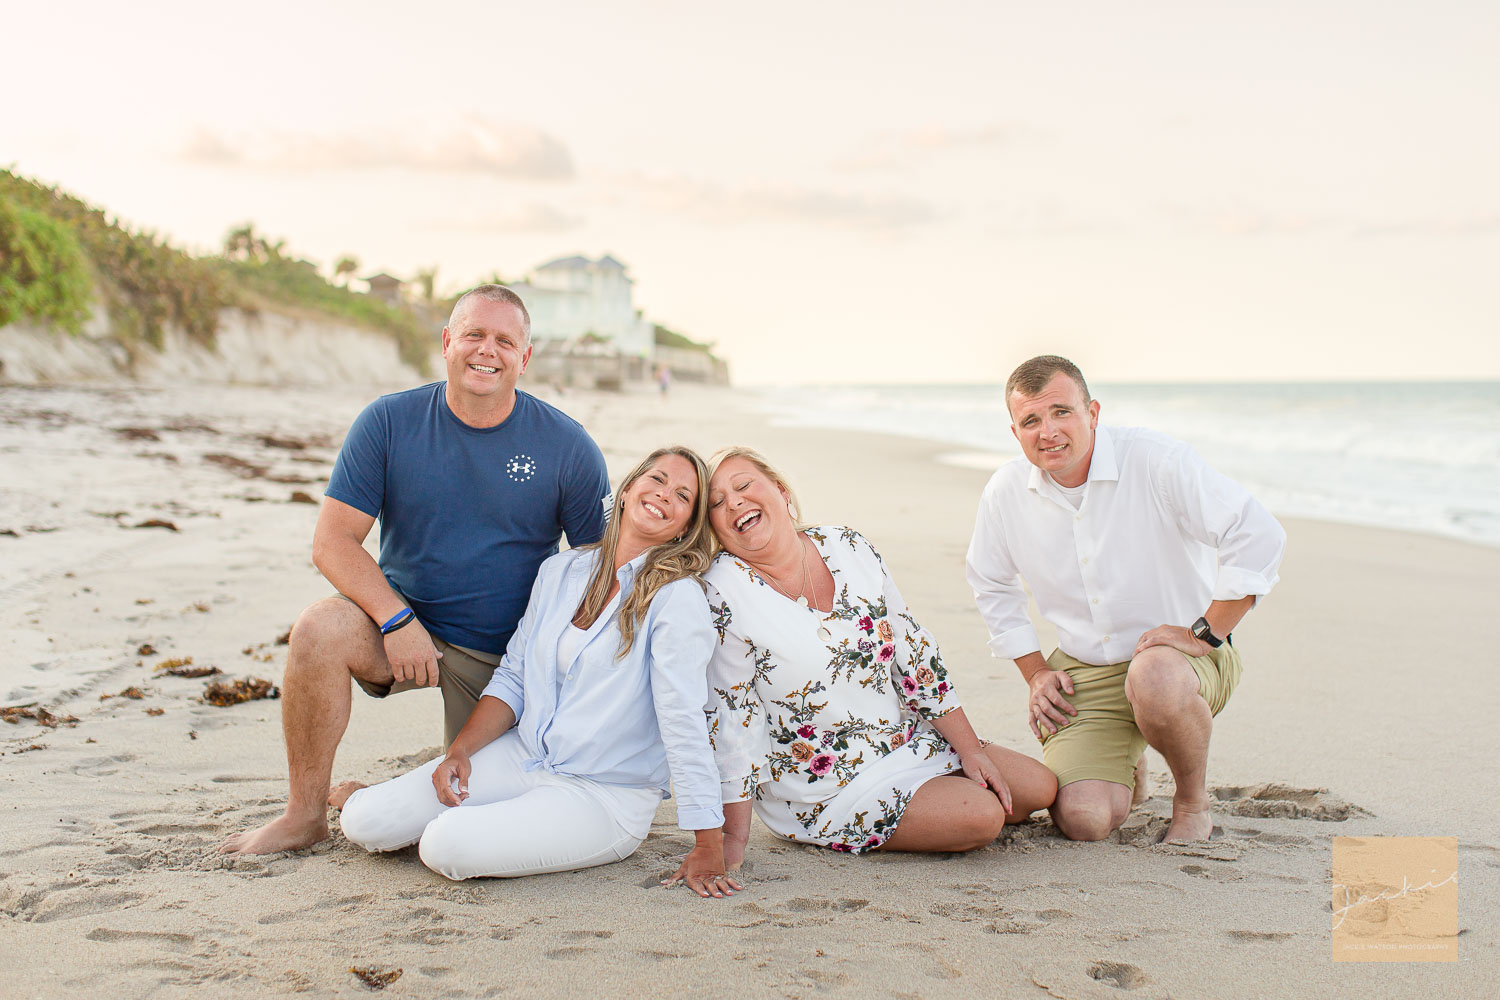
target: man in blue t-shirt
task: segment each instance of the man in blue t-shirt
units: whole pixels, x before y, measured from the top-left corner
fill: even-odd
[[[448,380],[381,397],[361,412],[344,441],[327,489],[313,538],[313,561],[339,593],[306,608],[292,629],[283,685],[283,722],[290,776],[289,802],[282,816],[255,830],[232,835],[219,850],[255,854],[306,847],[328,837],[326,814],[333,759],[350,715],[350,678],[375,697],[423,686],[441,688],[445,706],[445,745],[452,742],[479,698],[524,610],[538,568],[566,535],[571,546],[595,542],[602,534],[611,491],[600,449],[575,420],[515,387],[531,356],[529,315],[517,294],[492,283],[473,289],[458,300],[441,338]],[[381,523],[379,563],[362,546],[377,517]]]

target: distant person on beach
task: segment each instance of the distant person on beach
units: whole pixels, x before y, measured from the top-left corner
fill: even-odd
[[[1077,366],[1050,354],[1020,364],[1006,382],[1005,399],[1024,456],[998,469],[983,491],[966,567],[996,657],[1013,658],[1029,685],[1028,720],[1061,787],[1050,812],[1057,827],[1072,840],[1099,840],[1109,835],[1146,796],[1144,752],[1148,744],[1163,755],[1176,781],[1168,840],[1207,840],[1213,830],[1205,767],[1214,717],[1224,708],[1240,677],[1241,662],[1230,635],[1246,614],[1275,584],[1286,541],[1282,526],[1243,487],[1212,470],[1184,443],[1146,429],[1098,426],[1099,407]],[[1029,614],[1023,578],[1044,619],[1057,628],[1060,647],[1044,660]]]
[[[672,379],[671,369],[667,365],[663,364],[657,368],[656,376],[659,387],[660,395],[664,398],[666,398],[671,387]]]
[[[504,285],[477,286],[459,299],[441,336],[447,380],[378,398],[358,416],[343,443],[322,503],[313,539],[313,561],[338,593],[306,608],[292,629],[283,685],[282,714],[290,777],[289,800],[284,815],[257,829],[232,835],[219,849],[228,853],[264,853],[305,847],[327,838],[326,807],[334,755],[351,713],[351,678],[375,698],[420,687],[438,686],[444,698],[445,743],[451,743],[477,702],[521,617],[539,566],[556,551],[564,533],[572,546],[600,539],[610,487],[601,451],[577,421],[515,387],[531,356],[530,321],[522,300]],[[379,563],[362,546],[377,517],[381,522]]]
[[[883,561],[870,542],[851,528],[801,526],[793,490],[782,476],[754,451],[735,447],[719,454],[709,487],[710,522],[723,549],[706,576],[717,639],[709,668],[710,730],[723,783],[726,859],[733,870],[743,859],[752,809],[775,835],[854,854],[877,849],[934,852],[973,850],[993,842],[1007,822],[1018,822],[1054,801],[1056,780],[1040,762],[978,738],[959,704],[935,640],[912,616]]]
[[[603,865],[629,857],[645,839],[670,780],[678,798],[677,823],[697,836],[697,844],[675,874],[701,896],[727,897],[738,887],[726,873],[719,788],[703,714],[704,671],[714,639],[699,575],[708,567],[713,542],[706,520],[707,470],[698,455],[682,447],[654,451],[623,480],[602,542],[555,555],[543,563],[521,624],[470,717],[444,757],[375,787],[341,786],[334,794],[344,835],[369,851],[393,851],[419,842],[421,861],[447,878],[510,877]]]

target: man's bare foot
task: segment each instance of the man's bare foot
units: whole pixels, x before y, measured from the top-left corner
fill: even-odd
[[[1145,802],[1150,796],[1151,789],[1149,776],[1146,767],[1146,758],[1144,752],[1134,767],[1134,786],[1131,801],[1131,807],[1133,808]]]
[[[219,846],[218,852],[228,854],[266,854],[309,847],[330,836],[325,814],[307,820],[284,815],[256,829],[231,835]]]
[[[1172,821],[1163,841],[1208,841],[1213,831],[1213,821],[1210,807],[1207,801],[1191,804],[1174,801]]]
[[[331,788],[327,801],[328,805],[336,809],[342,810],[349,797],[356,791],[368,786],[364,783],[351,780],[339,783]]]

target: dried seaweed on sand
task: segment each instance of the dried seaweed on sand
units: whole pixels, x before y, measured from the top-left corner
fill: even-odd
[[[138,700],[143,699],[145,695],[143,690],[137,686],[131,686],[115,694],[104,694],[100,696],[100,701],[117,697]]]
[[[0,719],[7,723],[18,724],[21,719],[33,719],[40,725],[51,728],[62,726],[74,727],[80,722],[77,717],[70,715],[58,716],[44,707],[37,707],[30,705],[17,705],[19,706],[0,707]]]
[[[155,665],[154,672],[162,675],[185,678],[199,678],[223,674],[221,670],[214,666],[193,666],[193,656],[166,659]]]
[[[226,707],[248,701],[263,699],[276,699],[280,697],[280,690],[268,680],[252,677],[241,679],[211,682],[206,685],[202,701],[220,707]]]
[[[403,970],[399,968],[387,970],[372,966],[370,967],[350,967],[349,971],[368,987],[373,990],[382,990],[401,977]]]
[[[163,675],[184,678],[199,678],[219,675],[223,673],[217,666],[177,666],[161,671]]]

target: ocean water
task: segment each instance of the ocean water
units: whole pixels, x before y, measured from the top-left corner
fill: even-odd
[[[1218,470],[1240,481],[1277,514],[1424,532],[1500,547],[1500,382],[1446,383],[1386,383],[1090,384],[1104,424],[1148,426],[1187,441]],[[980,385],[811,386],[757,390],[757,405],[778,425],[855,429],[936,439],[953,445],[942,460],[989,469],[1019,455],[998,385]]]

